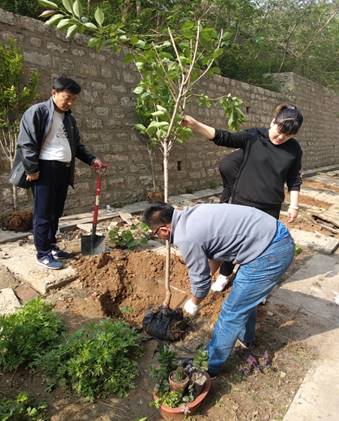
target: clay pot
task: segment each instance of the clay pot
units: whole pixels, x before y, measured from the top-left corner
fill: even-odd
[[[168,380],[170,388],[171,391],[184,392],[189,383],[189,378],[186,374],[186,377],[181,381],[176,381],[175,378],[175,371],[172,371],[169,376]]]
[[[209,376],[206,372],[206,378],[207,378],[206,382],[202,391],[192,402],[188,403],[176,408],[171,408],[162,404],[159,409],[161,414],[162,418],[168,421],[176,421],[183,420],[189,415],[194,413],[204,400],[208,394],[210,390],[211,386],[211,381]],[[153,395],[154,400],[157,400],[157,396],[154,392]]]

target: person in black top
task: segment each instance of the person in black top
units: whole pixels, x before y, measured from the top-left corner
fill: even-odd
[[[293,222],[298,214],[298,204],[300,187],[302,182],[301,175],[302,150],[298,142],[294,137],[303,123],[303,115],[295,105],[281,104],[275,109],[274,116],[269,128],[253,128],[234,133],[224,130],[216,129],[201,122],[188,115],[184,116],[182,123],[185,127],[189,127],[192,131],[205,137],[219,146],[237,148],[239,149],[223,159],[219,167],[223,180],[224,190],[220,201],[255,207],[273,216],[278,219],[284,198],[284,186],[286,182],[290,197],[290,204],[288,210],[288,222]],[[228,276],[233,272],[233,266],[224,263],[220,270],[220,275],[212,286],[213,291],[222,291],[229,281]]]

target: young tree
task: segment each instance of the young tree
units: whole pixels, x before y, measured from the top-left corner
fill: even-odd
[[[36,96],[37,78],[37,73],[33,72],[27,76],[27,71],[25,74],[23,63],[23,56],[17,47],[14,38],[6,44],[0,44],[0,148],[5,158],[9,163],[10,169],[12,169],[16,148],[16,140],[19,129],[19,122],[22,114]],[[12,184],[13,209],[17,208],[17,188]]]
[[[82,9],[79,1],[62,0],[64,8],[60,8],[55,4],[46,0],[40,2],[53,9],[44,12],[43,16],[49,16],[48,24],[56,25],[57,29],[67,29],[67,38],[78,32],[90,31],[92,36],[88,43],[90,47],[100,48],[108,45],[115,48],[127,45],[129,49],[126,59],[135,63],[140,75],[140,80],[134,91],[136,95],[136,108],[139,120],[135,127],[147,137],[149,150],[158,147],[163,156],[164,201],[168,202],[168,161],[170,152],[176,142],[182,143],[187,140],[191,133],[190,129],[185,128],[181,124],[185,109],[188,103],[193,100],[198,100],[202,105],[211,106],[213,101],[218,101],[225,111],[228,118],[228,126],[232,129],[236,129],[244,120],[244,115],[241,110],[241,100],[228,94],[217,98],[210,98],[204,93],[199,92],[199,83],[206,75],[215,73],[218,69],[214,65],[215,61],[222,53],[227,40],[222,31],[218,34],[212,27],[203,27],[200,21],[185,21],[175,33],[168,27],[165,31],[143,38],[129,34],[122,29],[123,25],[104,25],[105,15],[99,7],[94,14],[95,22],[89,22],[87,18],[82,16]],[[167,241],[167,254],[165,276],[166,297],[163,305],[169,306],[171,294],[169,285],[170,259],[170,245]]]

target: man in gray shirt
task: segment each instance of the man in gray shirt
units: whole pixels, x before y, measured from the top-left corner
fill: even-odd
[[[283,274],[292,262],[294,254],[294,243],[284,225],[268,214],[251,207],[226,204],[203,204],[182,210],[177,210],[165,203],[156,203],[148,206],[144,213],[144,220],[150,227],[154,235],[163,240],[170,240],[179,250],[188,268],[191,285],[192,296],[184,305],[184,310],[191,315],[195,315],[198,310],[199,304],[208,293],[211,285],[211,277],[223,261],[230,261],[241,265],[235,278],[231,292],[224,303],[213,331],[211,340],[208,345],[209,371],[211,375],[216,375],[228,357],[237,339],[246,344],[254,342],[256,315],[256,307],[280,281]]]

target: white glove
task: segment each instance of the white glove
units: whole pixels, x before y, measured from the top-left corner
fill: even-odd
[[[222,292],[228,284],[230,281],[229,277],[219,274],[215,282],[212,284],[211,289],[212,291],[217,292]]]
[[[197,314],[199,307],[200,306],[196,304],[191,300],[193,299],[190,299],[186,301],[183,307],[184,311],[189,314],[189,315],[194,316]]]

